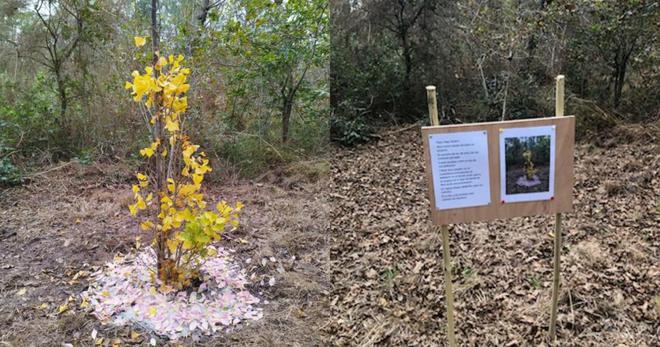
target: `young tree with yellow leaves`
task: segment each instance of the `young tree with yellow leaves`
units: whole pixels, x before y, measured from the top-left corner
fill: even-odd
[[[144,74],[134,70],[132,82],[126,82],[125,88],[130,90],[134,101],[143,105],[143,115],[151,136],[151,144],[140,151],[141,156],[146,157],[149,163],[150,173],[137,173],[138,184],[132,186],[136,202],[128,207],[133,216],[140,214],[145,215],[140,225],[142,230],[154,233],[154,244],[157,260],[156,276],[163,284],[172,285],[180,289],[191,285],[200,275],[198,270],[204,257],[211,255],[208,246],[213,242],[219,240],[222,232],[228,227],[236,228],[238,224],[238,214],[243,205],[239,202],[233,208],[224,201],[216,205],[217,212],[209,211],[200,188],[206,173],[212,171],[204,152],[199,152],[199,146],[191,143],[183,130],[183,117],[188,107],[186,94],[190,86],[187,82],[190,69],[182,67],[183,56],[165,58],[157,52],[152,66],[145,67]],[[146,42],[146,38],[135,37],[135,45],[141,48]]]

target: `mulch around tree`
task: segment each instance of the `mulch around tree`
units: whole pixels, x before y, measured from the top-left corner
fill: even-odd
[[[330,280],[333,286],[329,300],[332,316],[325,330],[330,345],[342,346],[445,346],[445,299],[440,235],[431,229],[420,132],[413,129],[383,135],[379,141],[351,150],[339,150],[333,161],[333,182],[330,188],[331,228]],[[657,137],[630,143],[618,143],[617,138],[600,141],[601,147],[578,143],[575,154],[574,212],[565,214],[563,223],[562,276],[558,322],[558,346],[659,346],[660,332],[660,144]],[[546,339],[551,295],[554,216],[538,216],[450,226],[458,341],[461,346],[549,346]]]

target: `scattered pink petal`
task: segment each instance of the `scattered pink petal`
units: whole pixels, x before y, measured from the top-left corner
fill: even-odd
[[[135,255],[117,257],[102,270],[92,275],[92,284],[82,295],[94,309],[93,314],[103,323],[112,323],[118,325],[136,323],[140,326],[153,330],[157,334],[175,340],[183,336],[187,336],[196,330],[208,335],[216,331],[225,331],[242,322],[261,319],[263,315],[262,309],[255,306],[261,301],[245,289],[248,282],[245,272],[231,260],[230,251],[218,247],[217,256],[206,259],[201,268],[205,282],[201,284],[197,291],[189,294],[172,290],[157,291],[151,281],[150,270],[155,267],[155,256],[152,249],[148,249]],[[270,278],[269,285],[275,285],[274,278]],[[151,339],[150,344],[155,345],[155,340]]]

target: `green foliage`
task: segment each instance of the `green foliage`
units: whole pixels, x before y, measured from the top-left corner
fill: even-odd
[[[62,154],[66,149],[58,128],[55,124],[53,116],[55,111],[53,102],[56,98],[52,82],[44,73],[38,73],[32,82],[26,90],[20,89],[16,82],[11,80],[8,75],[0,73],[0,119],[4,124],[0,129],[0,137],[6,145],[14,147],[24,155],[28,156],[45,149],[55,154]]]
[[[255,177],[261,172],[275,165],[281,164],[292,159],[289,155],[289,153],[258,136],[238,135],[231,140],[224,142],[219,152],[237,167],[241,176],[251,178]]]
[[[342,118],[332,118],[332,140],[344,146],[349,147],[368,142],[373,137],[373,128],[366,124],[364,120],[359,118],[355,118],[350,120]]]
[[[13,152],[13,148],[4,146],[0,141],[0,186],[11,186],[18,185],[22,183],[22,174],[20,170],[13,164],[9,156]],[[5,125],[1,119],[0,122],[0,129]]]
[[[5,158],[0,159],[0,186],[13,186],[18,185],[22,183],[22,175],[19,169],[15,166],[14,166],[9,158],[5,157]]]
[[[230,47],[229,51],[232,58],[245,57],[238,71],[233,67],[225,70],[230,77],[228,87],[232,99],[232,104],[242,99],[254,97],[255,90],[262,90],[269,106],[279,111],[282,130],[282,142],[287,142],[289,135],[289,123],[294,110],[305,94],[316,95],[315,102],[323,101],[325,96],[313,92],[325,84],[325,76],[316,79],[310,76],[315,69],[323,68],[326,63],[329,49],[327,27],[327,2],[323,0],[294,0],[283,2],[274,2],[267,0],[245,0],[236,2],[245,12],[237,11],[228,20],[227,26],[216,34]]]

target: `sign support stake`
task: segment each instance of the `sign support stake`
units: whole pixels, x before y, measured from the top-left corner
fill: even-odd
[[[554,236],[554,262],[553,285],[551,312],[551,316],[549,328],[549,338],[552,344],[556,339],[556,324],[558,305],[558,300],[560,288],[560,266],[561,260],[562,238],[561,231],[562,217],[561,213],[557,213],[556,216]],[[565,75],[559,75],[556,79],[555,112],[555,117],[564,117],[564,89]]]
[[[444,224],[439,228],[441,229],[443,249],[443,261],[446,303],[447,309],[447,329],[448,347],[456,347],[456,340],[454,330],[455,326],[454,317],[454,301],[452,281],[452,271],[449,238],[449,230],[448,225]],[[438,118],[437,102],[436,97],[436,86],[427,86],[427,99],[430,119],[432,127],[440,125]],[[434,226],[433,228],[437,230]]]

